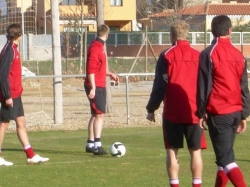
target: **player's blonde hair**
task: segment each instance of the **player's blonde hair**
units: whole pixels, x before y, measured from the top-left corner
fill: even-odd
[[[189,28],[190,28],[188,23],[186,21],[182,20],[177,20],[173,22],[170,27],[170,31],[172,35],[173,39],[177,40],[181,40],[186,39],[188,38]]]
[[[108,34],[110,30],[109,28],[110,27],[105,24],[101,24],[103,25],[99,25],[97,29],[97,35],[98,37],[102,37]]]

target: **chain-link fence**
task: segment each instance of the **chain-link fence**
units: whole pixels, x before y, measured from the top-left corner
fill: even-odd
[[[52,59],[52,35],[39,35],[27,34],[23,35],[23,39],[19,49],[22,56],[23,60],[34,61],[44,61]],[[111,45],[116,46],[123,45],[127,46],[136,45],[141,45],[143,42],[145,37],[145,33],[137,32],[128,32],[126,33],[110,33],[109,38],[107,41],[107,45]],[[75,58],[79,57],[80,51],[80,37],[78,33],[61,33],[62,58]],[[190,32],[188,39],[191,45],[202,45],[205,43],[210,44],[213,38],[211,31],[206,33],[202,32]],[[148,39],[152,45],[170,45],[170,32],[148,32]],[[250,45],[250,32],[233,32],[231,38],[233,44],[238,45]],[[88,33],[87,38],[87,46],[96,38],[96,33]],[[3,47],[6,41],[6,35],[0,35],[0,47]],[[205,40],[205,33],[206,35],[206,41]]]

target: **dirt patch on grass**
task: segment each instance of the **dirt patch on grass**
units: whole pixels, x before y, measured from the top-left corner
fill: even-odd
[[[28,78],[23,80],[23,84],[24,90],[22,98],[23,101],[28,131],[35,131],[40,130],[44,131],[53,130],[69,130],[86,129],[90,115],[89,104],[83,88],[83,80],[80,78],[67,78],[63,79],[63,124],[55,124],[54,119],[53,79],[30,79]],[[162,106],[156,113],[156,123],[152,123],[146,120],[146,107],[152,87],[153,81],[142,81],[138,82],[129,82],[128,89],[129,96],[126,97],[126,83],[119,83],[119,86],[111,86],[112,98],[112,112],[105,115],[104,128],[111,127],[121,127],[144,126],[157,126],[161,125],[161,120]],[[15,131],[15,123],[12,122],[8,131]]]

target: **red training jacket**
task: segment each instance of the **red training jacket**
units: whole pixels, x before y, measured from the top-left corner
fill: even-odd
[[[91,86],[88,77],[89,74],[94,74],[95,76],[95,81],[96,87],[106,87],[106,56],[104,48],[104,41],[98,38],[97,39],[93,41],[89,48],[88,52],[86,68],[86,75],[85,84],[89,86]]]
[[[6,99],[13,98],[17,98],[21,96],[23,90],[22,83],[22,71],[20,55],[17,49],[18,45],[8,40],[1,52],[0,57],[0,101],[5,101]]]
[[[199,77],[198,100],[197,104],[198,106],[197,117],[204,117],[205,113],[218,114],[227,114],[236,112],[241,111],[242,119],[244,119],[249,116],[249,94],[248,85],[247,64],[241,52],[233,46],[229,38],[215,38],[210,46],[201,52],[200,59]]]
[[[146,108],[149,113],[153,113],[158,108],[164,98],[164,103],[163,118],[164,118],[174,123],[188,123],[197,124],[199,120],[195,113],[197,109],[196,99],[197,93],[197,81],[199,61],[199,56],[200,52],[196,49],[192,48],[187,40],[178,40],[173,47],[167,50],[162,52],[158,60],[155,74],[155,78],[150,98],[148,104]]]

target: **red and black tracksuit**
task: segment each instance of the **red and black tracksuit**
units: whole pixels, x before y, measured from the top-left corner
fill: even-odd
[[[102,114],[106,112],[106,60],[106,55],[104,47],[104,41],[99,38],[97,38],[97,39],[93,41],[88,50],[87,60],[86,69],[86,78],[84,84],[86,95],[88,96],[90,92],[92,86],[89,79],[88,75],[90,74],[94,74],[95,84],[96,85],[95,98],[90,100],[91,112],[93,114]]]
[[[163,128],[165,148],[183,148],[183,134],[186,138],[189,137],[187,143],[189,148],[194,149],[206,148],[206,141],[202,130],[198,125],[199,118],[194,114],[197,110],[196,100],[197,88],[196,84],[197,83],[199,56],[200,52],[190,46],[190,43],[186,40],[178,40],[170,49],[163,51],[160,55],[156,66],[155,77],[151,94],[146,108],[149,113],[154,113],[154,111],[158,109],[162,101],[164,101],[163,116]]]
[[[20,55],[17,49],[18,45],[8,40],[1,52],[0,57],[0,101],[5,101],[6,99],[13,98],[17,98],[21,96],[23,89],[21,81],[22,81],[22,69]]]
[[[198,85],[198,106],[197,115],[200,119],[205,116],[205,113],[218,114],[227,114],[239,111],[241,111],[241,118],[244,119],[249,116],[249,94],[248,85],[247,64],[243,56],[240,51],[235,48],[231,43],[230,39],[226,38],[217,38],[213,40],[212,45],[211,45],[201,52],[200,59],[200,63]]]
[[[236,186],[246,186],[242,174],[235,161],[235,157],[233,149],[237,128],[238,128],[242,120],[246,119],[249,115],[250,101],[248,86],[247,63],[240,51],[233,46],[229,38],[215,38],[210,46],[201,52],[200,58],[199,77],[198,75],[197,113],[196,113],[199,118],[203,118],[207,113],[207,122],[209,133],[216,157],[216,164],[224,170],[218,170],[215,186],[224,186],[227,182],[228,178]]]
[[[85,84],[91,87],[88,77],[89,74],[94,74],[95,76],[95,81],[96,87],[106,87],[106,55],[104,47],[104,41],[98,38],[95,40],[94,40],[88,50],[87,60],[86,69],[86,75]]]
[[[192,48],[187,40],[178,40],[174,46],[169,49],[162,52],[159,57],[156,68],[155,77],[152,90],[149,101],[146,107],[147,111],[151,113],[158,109],[162,101],[164,100],[163,118],[167,119],[174,123],[198,123],[198,119],[195,113],[197,109],[196,100],[196,91],[197,89],[196,84],[198,73],[198,65],[199,53],[196,49]]]

